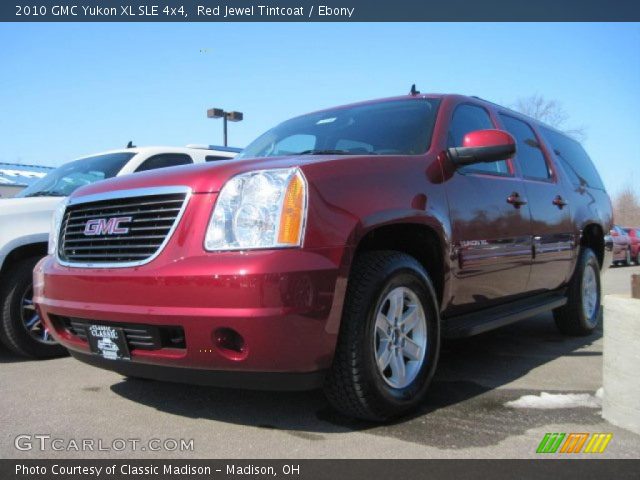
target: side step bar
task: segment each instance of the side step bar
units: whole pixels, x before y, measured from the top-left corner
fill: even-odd
[[[513,323],[532,316],[552,310],[565,305],[567,301],[564,291],[544,294],[485,309],[478,311],[443,319],[443,337],[448,338],[461,338],[478,334]]]

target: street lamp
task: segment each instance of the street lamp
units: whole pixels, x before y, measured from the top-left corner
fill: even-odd
[[[235,111],[227,112],[222,109],[218,108],[212,108],[207,110],[207,118],[223,118],[223,126],[224,146],[227,146],[227,121],[238,122],[243,120],[243,113]]]

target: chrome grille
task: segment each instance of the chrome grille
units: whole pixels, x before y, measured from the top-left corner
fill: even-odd
[[[147,189],[137,191],[115,192],[97,196],[79,197],[75,203],[70,203],[66,208],[61,227],[58,245],[58,258],[61,263],[73,266],[103,267],[139,265],[149,262],[160,253],[178,222],[186,204],[188,193],[185,188],[168,190],[164,188],[151,192]]]

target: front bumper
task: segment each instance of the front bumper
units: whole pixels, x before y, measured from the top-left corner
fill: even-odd
[[[337,247],[316,250],[293,249],[264,251],[215,253],[166,261],[162,256],[145,266],[134,268],[89,269],[64,267],[49,256],[36,267],[34,281],[34,298],[46,324],[55,338],[80,360],[129,375],[207,384],[264,388],[307,389],[317,385],[324,371],[331,365],[340,322],[346,279],[339,268],[346,249]],[[105,360],[91,352],[87,341],[77,335],[61,319],[76,319],[115,326],[132,324],[183,328],[186,345],[182,348],[131,349],[131,360]],[[231,329],[241,335],[244,341],[243,354],[231,355],[216,344],[216,330]]]
[[[257,390],[294,391],[314,390],[320,388],[324,382],[325,370],[302,373],[288,372],[245,372],[191,368],[185,368],[166,366],[159,368],[152,364],[128,361],[118,361],[108,360],[96,355],[83,353],[71,349],[71,355],[84,363],[97,367],[113,371],[125,376],[196,385]]]

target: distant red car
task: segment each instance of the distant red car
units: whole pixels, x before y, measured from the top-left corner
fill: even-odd
[[[623,265],[630,265],[632,260],[632,250],[630,237],[625,229],[617,225],[612,228],[610,233],[613,241],[613,264],[616,265],[622,264]]]
[[[629,238],[630,244],[631,258],[635,261],[636,265],[640,265],[640,228],[624,228]]]

